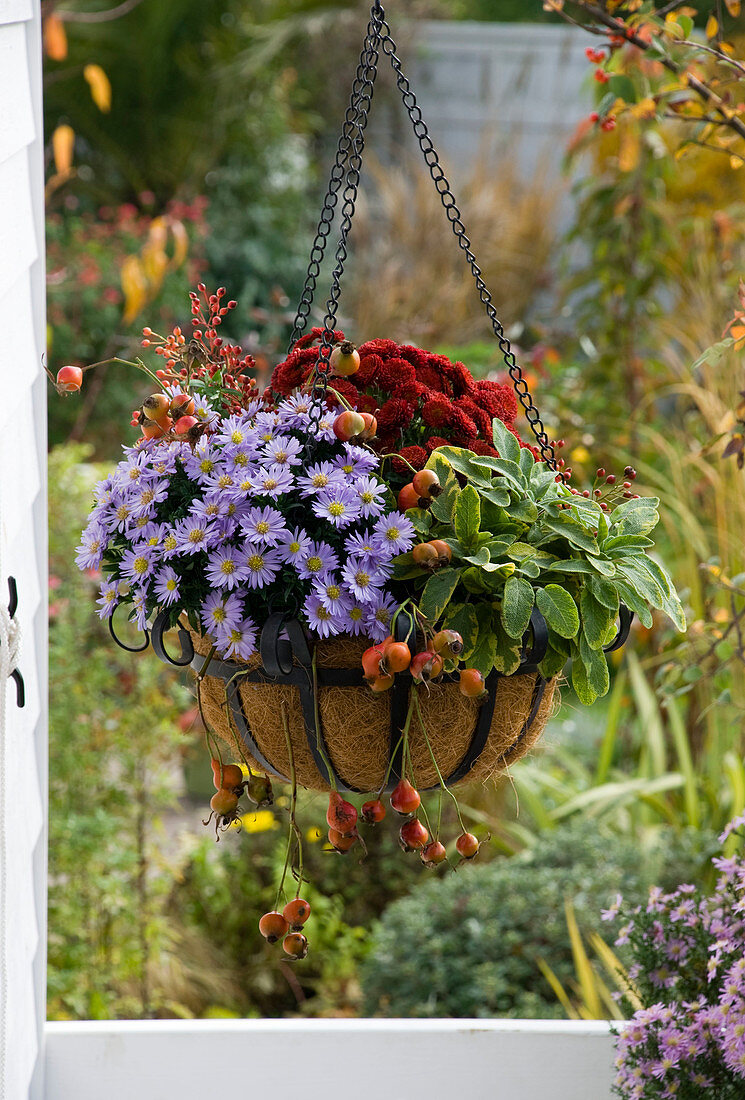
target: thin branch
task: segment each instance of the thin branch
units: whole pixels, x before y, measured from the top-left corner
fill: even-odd
[[[745,139],[745,122],[736,117],[730,117],[724,102],[707,84],[687,72],[683,73],[680,66],[667,56],[659,56],[660,63],[676,76],[684,78],[688,86],[707,102],[713,106],[721,117],[722,123]],[[649,50],[650,44],[628,28],[624,22],[610,15],[602,8],[585,0],[573,0],[579,7],[615,34],[636,46],[643,51]]]
[[[144,0],[125,0],[113,8],[97,12],[88,12],[61,10],[56,10],[57,17],[66,22],[91,23],[97,23],[115,20],[127,14],[138,6]]]

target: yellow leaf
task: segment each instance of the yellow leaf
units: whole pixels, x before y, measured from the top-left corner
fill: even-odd
[[[51,14],[44,20],[43,29],[43,40],[45,53],[51,60],[62,61],[67,57],[68,49],[66,33],[63,22],[57,14]]]
[[[629,112],[634,118],[641,119],[650,119],[655,117],[657,109],[655,101],[650,97],[646,97],[631,106]]]
[[[122,265],[120,275],[121,284],[125,299],[125,305],[123,319],[127,323],[133,321],[147,300],[147,282],[139,259],[135,256],[127,256]]]
[[[739,17],[741,10],[741,0],[725,0],[725,4],[728,12],[733,18]]]
[[[707,21],[705,31],[707,39],[711,39],[716,36],[719,29],[719,23],[714,15],[710,15]]]
[[[162,216],[158,216],[151,221],[148,232],[148,243],[147,247],[162,250],[164,250],[167,242],[168,230],[167,220]]]
[[[162,284],[163,278],[168,267],[168,257],[162,249],[150,247],[146,247],[142,251],[141,265],[143,269],[148,283],[151,296],[157,292]]]
[[[83,74],[89,86],[94,103],[102,113],[109,113],[111,106],[111,84],[105,72],[98,64],[88,64],[84,67]]]
[[[737,155],[730,155],[730,165],[732,169],[738,169],[742,167],[744,163],[743,158]]]
[[[735,55],[735,48],[731,43],[723,41],[719,41],[719,50],[726,55],[731,57]]]
[[[618,164],[621,172],[629,172],[634,170],[639,163],[641,152],[641,145],[639,132],[636,126],[632,127],[624,127],[621,132],[619,142]]]
[[[55,166],[57,173],[61,175],[67,175],[70,171],[72,165],[75,137],[75,133],[71,126],[64,124],[56,128],[52,136],[52,147]]]
[[[189,243],[187,231],[181,221],[176,220],[171,223],[171,229],[174,241],[174,251],[171,263],[171,268],[179,268],[187,257]]]

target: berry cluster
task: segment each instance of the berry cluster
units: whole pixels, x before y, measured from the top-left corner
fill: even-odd
[[[608,512],[622,499],[639,499],[639,494],[632,493],[633,483],[638,475],[633,467],[627,465],[624,469],[622,478],[612,473],[608,473],[605,468],[597,468],[591,491],[587,489],[581,492],[577,489],[570,486],[572,495],[595,499],[603,511]]]
[[[308,953],[308,941],[303,931],[304,926],[311,912],[310,904],[304,899],[297,896],[284,906],[283,911],[274,910],[266,913],[259,920],[259,931],[271,945],[283,939],[283,949],[292,961],[305,958]]]
[[[499,418],[518,437],[514,427],[518,406],[511,387],[491,380],[475,380],[464,364],[410,345],[400,345],[388,339],[373,339],[356,348],[338,331],[333,335],[337,342],[330,356],[331,374],[328,399],[330,407],[338,404],[375,417],[377,437],[372,445],[381,454],[394,454],[393,467],[397,475],[422,469],[434,448],[447,444],[467,447],[479,454],[496,455],[491,434],[492,419]],[[285,396],[310,383],[316,373],[322,329],[316,328],[298,341],[289,357],[275,368],[268,388],[272,394]]]
[[[240,797],[245,794],[256,809],[270,806],[273,801],[273,793],[271,783],[267,776],[252,772],[248,766],[234,763],[224,764],[214,756],[211,761],[214,785],[217,791],[210,801],[211,812],[203,824],[208,825],[214,818],[216,835],[219,841],[219,832],[224,831],[240,819],[238,810]]]

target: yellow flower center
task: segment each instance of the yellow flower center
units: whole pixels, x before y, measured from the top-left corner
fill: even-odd
[[[250,478],[246,478],[241,482],[239,487],[241,491],[246,492],[251,491],[252,485]]]
[[[263,535],[267,534],[270,530],[270,524],[265,520],[261,520],[256,525],[256,529],[257,533]]]
[[[387,625],[390,621],[390,611],[386,608],[380,608],[376,609],[375,615],[375,619],[383,625]]]
[[[268,490],[272,490],[276,488],[277,484],[277,480],[273,478],[267,478],[264,482],[264,488]]]
[[[141,494],[140,500],[144,504],[150,503],[155,495],[153,489],[145,489]]]
[[[104,599],[105,598],[106,602],[111,603],[115,598],[115,591],[106,591]]]
[[[236,507],[235,503],[231,503],[228,505],[227,512],[228,516],[232,516],[235,512],[236,511]]]
[[[216,502],[210,502],[206,507],[204,512],[208,515],[219,515],[219,504]]]
[[[336,501],[330,504],[329,509],[329,514],[333,517],[338,517],[343,515],[345,511],[345,507],[343,503]]]
[[[225,610],[222,606],[218,606],[213,610],[212,615],[213,620],[218,623],[224,622],[227,616]]]
[[[314,555],[310,557],[307,562],[307,567],[310,572],[314,573],[320,571],[322,567],[322,561],[320,557]]]
[[[333,600],[336,600],[340,598],[341,592],[339,586],[335,585],[329,585],[326,590],[328,597]]]
[[[235,444],[240,444],[243,440],[244,437],[242,432],[237,429],[235,429],[231,432],[230,441]]]
[[[233,460],[236,466],[246,466],[248,462],[248,457],[245,453],[241,452],[235,455],[234,460]]]
[[[366,587],[370,582],[370,577],[368,573],[364,571],[360,570],[355,575],[355,580],[359,587]]]
[[[316,617],[321,620],[326,621],[332,618],[332,614],[324,607],[321,605],[317,608]]]
[[[147,516],[140,516],[136,521],[135,526],[139,529],[144,527],[150,522]]]
[[[176,549],[177,541],[175,535],[171,534],[165,535],[163,546],[164,544],[164,550],[169,551]]]
[[[203,473],[209,473],[213,470],[214,466],[214,462],[207,458],[203,458],[200,463],[200,471]]]
[[[170,591],[174,591],[177,587],[177,583],[175,579],[169,578],[166,582],[166,588]]]
[[[362,609],[358,607],[354,607],[349,611],[349,616],[352,621],[358,621],[362,619],[363,615]]]
[[[146,558],[142,557],[139,557],[134,560],[133,565],[134,572],[141,575],[147,572],[148,566],[148,562]]]
[[[283,464],[287,461],[288,457],[288,453],[285,451],[277,451],[274,455],[275,462],[279,464]]]
[[[189,532],[188,539],[192,544],[196,544],[200,542],[204,539],[205,533],[204,529],[200,528],[194,528]]]
[[[264,562],[264,556],[257,554],[253,554],[248,558],[247,565],[253,571],[258,572],[263,568]]]
[[[260,437],[262,441],[267,442],[271,441],[273,435],[271,432],[267,432],[260,436]]]
[[[129,515],[129,508],[125,505],[121,505],[118,509],[116,514],[118,519],[122,520],[126,519]]]
[[[141,475],[141,470],[136,467],[129,470],[129,478],[134,481],[138,479]]]
[[[399,538],[400,532],[397,527],[394,526],[387,529],[386,534],[386,538],[391,541],[395,541]]]
[[[296,541],[289,543],[289,549],[291,553],[295,554],[299,552],[300,548],[300,543]]]
[[[233,628],[230,632],[230,639],[232,643],[237,643],[241,641],[243,636],[242,632],[238,628]]]
[[[96,539],[91,542],[90,547],[90,552],[95,552],[99,549],[101,544],[99,539]]]
[[[374,500],[374,495],[371,491],[367,490],[360,494],[361,499],[364,504],[371,504]]]
[[[317,473],[312,479],[312,483],[313,487],[317,488],[321,488],[325,487],[329,483],[329,479],[327,475],[323,473]]]
[[[343,472],[350,474],[354,471],[354,466],[350,464],[349,464],[342,467]]]
[[[233,480],[231,476],[227,474],[222,474],[218,480],[218,486],[221,488],[227,488],[233,484]]]

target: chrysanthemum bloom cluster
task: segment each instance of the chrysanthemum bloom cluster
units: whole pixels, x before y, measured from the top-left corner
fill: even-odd
[[[272,610],[296,613],[319,638],[344,633],[385,638],[395,602],[387,589],[393,558],[413,545],[413,525],[393,507],[392,495],[376,474],[380,459],[366,448],[338,442],[331,428],[331,415],[309,430],[310,399],[295,395],[271,410],[258,401],[236,415],[219,419],[202,399],[201,412],[209,421],[208,432],[195,447],[180,442],[143,441],[125,451],[125,459],[96,487],[96,501],[75,560],[81,569],[104,570],[109,576],[100,586],[100,618],[110,617],[120,602],[134,604],[133,617],[141,629],[158,609],[169,608],[174,625],[181,614],[213,639],[221,656],[246,659],[255,653],[257,630]],[[315,443],[309,458],[305,450],[310,433]]]
[[[708,897],[692,885],[682,885],[670,895],[652,887],[647,906],[625,912],[620,895],[613,906],[603,914],[604,919],[623,921],[616,943],[629,945],[635,961],[628,974],[643,1004],[618,1037],[616,1095],[633,1100],[698,1100],[703,1094],[725,1100],[745,1097],[745,860],[742,856],[712,860],[720,875],[714,893]],[[745,815],[730,824],[720,841],[745,824]]]
[[[431,452],[439,446],[450,444],[465,447],[479,454],[496,455],[492,438],[492,420],[497,417],[520,438],[514,428],[518,404],[511,387],[490,380],[475,380],[463,363],[453,363],[447,357],[386,339],[374,339],[358,347],[361,360],[359,370],[350,378],[330,378],[330,387],[358,411],[376,414],[378,439],[373,444],[380,454],[397,453],[411,465],[394,461],[394,469],[403,474],[423,468]],[[315,328],[298,341],[289,357],[275,368],[270,383],[271,393],[286,396],[307,382],[316,364],[322,329]],[[328,400],[333,407],[339,401],[331,391]],[[338,341],[345,339],[341,331],[334,335]]]

